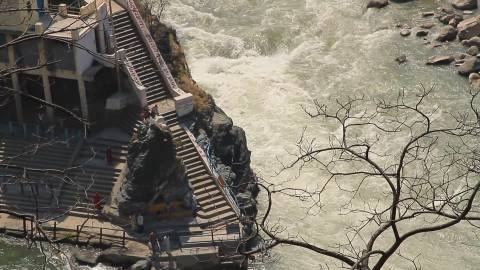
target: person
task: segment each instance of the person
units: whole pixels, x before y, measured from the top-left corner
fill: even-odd
[[[142,120],[145,122],[150,116],[150,111],[149,113],[148,107],[145,107],[142,111],[140,115]]]
[[[167,200],[166,203],[165,208],[166,212],[166,216],[170,216],[171,212],[172,205],[171,204],[170,200]]]
[[[113,161],[113,155],[112,150],[110,146],[107,146],[106,153],[106,159],[107,165],[111,166]]]
[[[95,207],[98,211],[101,211],[102,207],[102,199],[99,193],[97,192],[96,192],[93,198],[93,203]]]
[[[39,111],[37,114],[37,117],[40,123],[44,123],[43,122],[45,115],[43,111]]]
[[[163,241],[163,244],[162,245],[164,249],[167,254],[170,254],[170,239],[169,235],[168,235],[164,236],[162,243]]]
[[[149,234],[149,238],[150,246],[152,251],[152,255],[155,255],[157,251],[158,248],[156,236],[154,232],[152,232]]]
[[[150,117],[154,118],[159,114],[158,111],[158,107],[156,103],[151,109],[150,112]]]
[[[136,222],[137,228],[137,232],[142,233],[143,233],[144,229],[144,218],[142,214],[141,213],[137,215]]]

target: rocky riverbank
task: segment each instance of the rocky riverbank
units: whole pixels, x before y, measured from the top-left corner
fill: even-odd
[[[434,55],[425,60],[426,65],[448,65],[453,64],[458,74],[469,78],[471,86],[475,88],[480,88],[480,61],[479,57],[480,39],[480,15],[476,15],[477,4],[477,0],[450,0],[449,5],[440,7],[435,10],[422,12],[417,15],[423,18],[422,23],[418,25],[398,24],[399,34],[406,38],[413,35],[424,40],[423,44],[432,48],[443,46],[455,46],[459,48],[463,48],[464,52],[444,55]],[[382,8],[388,6],[388,1],[372,0],[367,3],[367,8]],[[402,63],[406,62],[408,57],[403,55],[396,58],[398,63]]]

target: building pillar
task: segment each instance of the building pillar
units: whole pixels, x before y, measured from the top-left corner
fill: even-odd
[[[19,74],[15,71],[11,74],[12,86],[15,91],[14,96],[16,108],[16,112],[17,120],[18,122],[22,122],[24,121],[23,116],[23,108],[21,100],[22,100],[20,85],[18,75]],[[8,46],[8,55],[9,63],[10,67],[14,68],[16,67],[15,58],[15,52],[14,47],[15,46],[12,45]],[[7,42],[9,42],[13,39],[11,35],[7,33],[6,38]]]
[[[45,39],[41,38],[38,43],[38,47],[39,61],[41,66],[41,74],[44,92],[44,99],[48,104],[53,104],[49,79],[48,73],[47,60],[46,52]],[[55,117],[54,114],[54,108],[46,104],[47,118],[50,122],[53,122]],[[43,34],[44,30],[43,23],[37,22],[35,25],[35,30],[38,35]]]
[[[97,21],[99,22],[97,27],[96,30],[96,38],[98,39],[98,43],[99,47],[98,49],[100,53],[105,53],[106,51],[105,30],[104,23],[107,19],[106,14],[106,5],[102,5],[101,7],[97,9],[96,14]]]
[[[79,94],[81,106],[82,116],[82,118],[88,121],[89,120],[88,105],[88,104],[85,85],[81,71],[78,68],[80,60],[79,57],[79,50],[83,49],[76,46],[73,46],[74,58],[78,87]],[[72,42],[76,42],[80,39],[79,35],[79,31],[78,29],[71,32],[72,36]]]

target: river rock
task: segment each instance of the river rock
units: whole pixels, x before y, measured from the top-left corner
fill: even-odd
[[[408,60],[407,59],[406,55],[402,54],[404,55],[401,55],[395,58],[395,62],[396,61],[400,64],[404,63]]]
[[[458,36],[460,40],[469,39],[473,37],[478,36],[480,35],[480,16],[474,16],[476,17],[469,18],[460,22],[457,27],[458,31]]]
[[[466,58],[470,57],[471,56],[465,53],[458,53],[454,55],[455,62],[458,63],[463,63]]]
[[[95,252],[85,251],[87,250],[74,249],[74,250],[72,254],[78,264],[83,265],[93,266],[97,264],[98,256]]]
[[[367,5],[367,8],[382,8],[388,5],[389,4],[388,0],[370,0]]]
[[[448,25],[441,28],[436,39],[442,42],[455,40],[457,35],[457,29],[449,25]]]
[[[428,30],[420,29],[422,30],[418,30],[416,33],[416,36],[419,37],[423,37],[428,35],[429,33],[429,31]]]
[[[457,72],[461,75],[467,76],[472,73],[480,70],[480,61],[475,57],[472,56],[470,57],[465,58],[463,63],[457,67]]]
[[[473,88],[480,89],[480,74],[476,73],[471,73],[469,76],[469,80],[470,84]]]
[[[420,14],[424,17],[426,17],[433,16],[435,13],[433,11],[429,11],[427,12],[423,12]]]
[[[478,54],[479,54],[479,48],[476,46],[472,46],[468,48],[466,52],[466,53],[470,55],[475,56]]]
[[[101,263],[113,266],[120,267],[129,267],[133,265],[137,262],[143,259],[141,258],[130,255],[123,251],[119,248],[111,248],[101,252],[97,259],[98,263]]]
[[[142,260],[138,261],[129,268],[132,270],[150,270],[152,266],[152,262],[149,260]]]
[[[467,40],[462,40],[461,44],[468,47],[473,46],[475,46],[480,47],[480,37],[473,37]]]
[[[454,59],[454,57],[452,56],[431,56],[433,57],[429,57],[426,63],[428,65],[439,65],[450,64]]]
[[[426,22],[422,23],[419,27],[423,29],[430,29],[434,27],[436,25],[432,22]]]
[[[448,24],[453,27],[457,27],[457,26],[463,19],[464,18],[460,19],[456,17],[455,17],[451,19]]]
[[[451,19],[455,18],[455,14],[444,14],[439,17],[439,21],[445,24],[448,24],[450,20],[453,20]]]
[[[400,31],[400,35],[404,37],[409,36],[411,34],[411,30],[409,29],[401,29]]]
[[[457,9],[462,10],[468,10],[477,8],[477,0],[451,0],[452,6]]]

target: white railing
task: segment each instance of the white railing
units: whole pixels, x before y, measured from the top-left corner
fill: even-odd
[[[144,22],[133,0],[127,0],[127,9],[132,20],[140,34],[140,35],[146,46],[148,51],[160,73],[166,86],[174,100],[175,100],[177,115],[182,116],[187,114],[193,111],[193,97],[190,93],[186,93],[178,87],[175,80],[171,74],[169,69],[159,51],[154,40]]]
[[[134,91],[138,98],[140,102],[142,107],[146,106],[147,104],[146,88],[142,83],[134,67],[125,53],[125,50],[121,49],[123,50],[119,50],[118,55],[120,56],[120,60],[123,64],[122,66],[128,76],[128,78],[135,91]]]
[[[96,1],[93,1],[85,5],[80,7],[80,16],[87,16],[92,14],[96,12],[97,8],[97,4]]]

